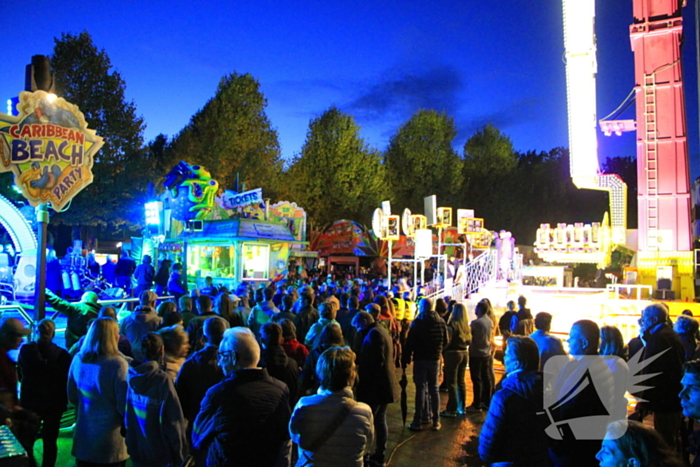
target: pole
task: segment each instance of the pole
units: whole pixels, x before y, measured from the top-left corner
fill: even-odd
[[[37,225],[38,236],[37,240],[38,246],[36,254],[37,258],[35,277],[35,286],[34,319],[38,321],[44,318],[45,314],[46,261],[46,252],[49,217],[48,209],[46,204],[42,203],[36,207]],[[32,56],[31,64],[26,67],[25,72],[25,90],[30,92],[41,90],[50,93],[54,93],[54,82],[48,57],[41,55]]]
[[[438,286],[444,288],[446,276],[446,265],[441,275],[441,261],[442,257],[441,253],[442,249],[442,233],[443,229],[441,225],[438,229],[439,233],[438,234],[438,240],[437,263],[437,271],[439,283]]]
[[[393,244],[392,240],[388,240],[388,249],[389,247],[388,256],[388,261],[387,282],[387,290],[391,290],[392,285],[391,284],[391,279],[392,257],[392,252]]]
[[[47,209],[47,205],[42,203],[36,208],[38,239],[38,246],[36,255],[37,257],[37,263],[35,279],[35,290],[34,315],[35,323],[45,318],[45,298],[46,276],[46,256],[47,234],[47,229],[49,221],[49,214]]]
[[[187,242],[188,232],[189,228],[184,231],[183,242],[182,257],[183,275],[184,281],[183,288],[187,293],[188,289],[188,246]]]
[[[414,290],[417,288],[418,284],[417,279],[417,269],[418,271],[417,264],[418,260],[415,256],[415,254],[414,253],[414,258],[413,277],[413,285],[412,290]]]

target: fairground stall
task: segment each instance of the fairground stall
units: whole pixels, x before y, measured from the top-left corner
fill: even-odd
[[[149,242],[160,258],[167,258],[186,267],[188,282],[194,287],[202,288],[206,277],[212,277],[215,285],[223,285],[233,290],[241,281],[262,282],[282,279],[288,271],[290,257],[303,250],[306,245],[306,215],[303,209],[290,202],[282,201],[271,205],[263,196],[261,188],[238,193],[230,190],[220,191],[217,183],[204,168],[181,162],[167,175],[165,180],[166,192],[146,209],[150,237]]]
[[[371,269],[377,269],[379,274],[383,265],[375,263],[378,256],[378,246],[376,238],[371,235],[366,228],[354,221],[348,220],[338,220],[321,232],[313,236],[312,249],[317,252],[321,260],[319,266],[325,266],[327,272],[344,276],[357,277]]]

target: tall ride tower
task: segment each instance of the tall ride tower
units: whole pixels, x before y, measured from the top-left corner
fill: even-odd
[[[629,29],[635,64],[637,140],[638,203],[639,221],[637,265],[642,284],[656,285],[658,267],[672,267],[673,289],[680,293],[680,298],[694,298],[693,269],[693,251],[691,227],[691,204],[685,107],[681,59],[682,27],[682,9],[686,0],[634,0],[633,9],[634,22]]]

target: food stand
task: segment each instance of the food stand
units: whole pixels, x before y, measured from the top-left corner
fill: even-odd
[[[228,190],[222,191],[204,168],[181,162],[166,177],[165,185],[168,189],[160,198],[162,228],[154,229],[151,241],[157,242],[157,249],[162,256],[184,265],[189,283],[201,289],[206,277],[212,277],[215,285],[234,289],[242,282],[263,282],[281,279],[287,272],[289,258],[306,247],[306,215],[303,209],[287,201],[282,201],[272,205],[263,198],[261,188],[239,193]]]
[[[242,281],[262,282],[271,280],[286,272],[289,255],[295,246],[300,246],[307,243],[295,240],[285,223],[240,218],[227,220],[204,221],[202,230],[194,232],[184,231],[175,239],[162,243],[158,250],[168,252],[177,260],[186,255],[187,272],[188,280],[198,287],[202,287],[207,276],[211,276],[215,284],[234,289]]]

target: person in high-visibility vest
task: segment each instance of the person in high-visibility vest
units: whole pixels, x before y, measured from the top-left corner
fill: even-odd
[[[409,323],[413,321],[415,317],[416,313],[416,302],[410,300],[410,292],[404,292],[404,298],[403,296],[404,304],[404,320],[408,321]]]

